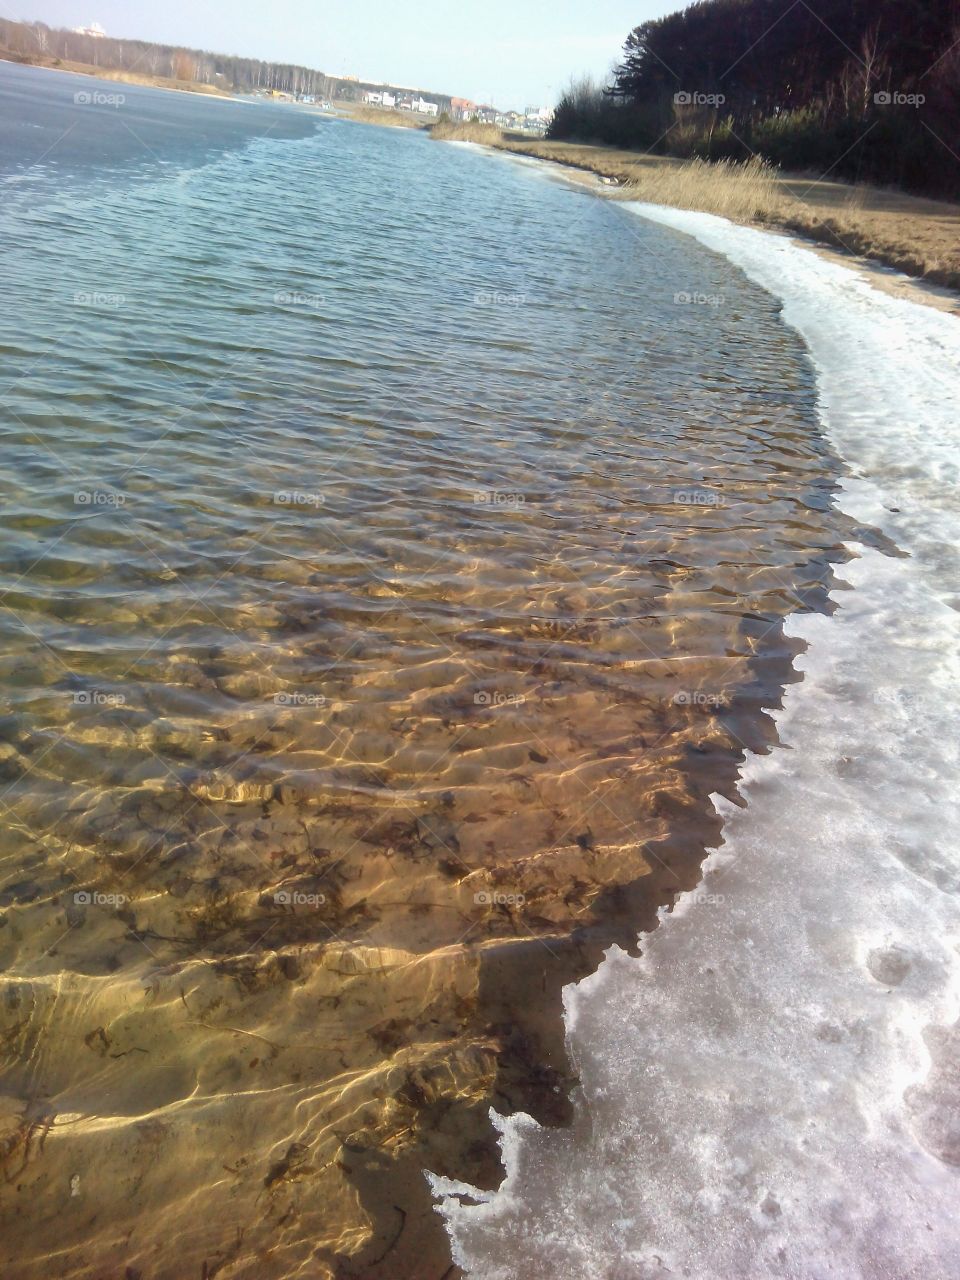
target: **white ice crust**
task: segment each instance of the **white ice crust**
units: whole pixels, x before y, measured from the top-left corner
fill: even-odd
[[[473,1280],[644,1280],[648,1277],[956,1280],[960,1275],[960,888],[958,753],[960,718],[960,498],[960,321],[879,291],[856,273],[790,239],[696,213],[635,204],[635,213],[695,237],[783,301],[783,319],[803,336],[816,369],[823,430],[852,471],[839,505],[857,519],[882,529],[905,555],[854,547],[858,558],[840,570],[834,616],[794,615],[786,629],[810,646],[798,660],[804,679],[789,688],[777,719],[782,748],[747,760],[742,788],[746,809],[715,801],[725,821],[723,846],[706,863],[704,880],[643,941],[639,960],[613,947],[597,973],[564,991],[568,1046],[582,1076],[573,1128],[550,1131],[523,1115],[499,1120],[507,1179],[494,1194],[431,1177],[457,1260]]]

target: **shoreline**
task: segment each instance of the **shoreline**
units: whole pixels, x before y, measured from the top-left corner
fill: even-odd
[[[130,556],[128,533],[79,532],[26,599],[73,584],[101,602],[142,600],[141,620],[104,602],[96,669],[126,693],[106,708],[61,695],[69,607],[50,616],[46,666],[30,668],[30,637],[9,646],[32,684],[13,760],[26,776],[55,732],[64,754],[47,762],[37,814],[23,784],[24,852],[5,940],[26,938],[15,972],[28,1016],[22,1076],[7,1096],[52,1130],[25,1150],[12,1266],[28,1266],[37,1240],[57,1243],[35,1268],[155,1269],[380,1277],[459,1276],[423,1170],[464,1178],[484,1206],[512,1189],[496,1156],[491,1113],[579,1140],[576,1106],[604,1065],[565,1041],[560,1002],[609,983],[612,953],[632,989],[638,932],[664,919],[643,959],[673,946],[686,912],[712,923],[742,912],[742,882],[704,880],[703,856],[734,813],[745,758],[789,770],[770,712],[786,700],[798,650],[829,604],[855,621],[858,596],[827,591],[855,563],[836,551],[861,537],[859,521],[834,521],[832,492],[851,480],[821,439],[808,343],[784,299],[715,241],[707,254],[673,233],[640,248],[611,213],[554,175],[460,159],[370,135],[352,184],[273,146],[220,167],[190,193],[197,244],[214,245],[231,206],[237,256],[189,271],[184,295],[162,286],[127,312],[68,327],[56,361],[75,359],[77,413],[55,436],[83,460],[114,427],[124,463],[154,426],[159,393],[172,420],[163,472],[131,485],[137,529],[162,529],[161,555]],[[605,1032],[648,1032],[653,1042],[608,1055],[650,1075],[606,1090],[616,1112],[568,1167],[587,1173],[581,1201],[596,1228],[627,1234],[640,1201],[609,1212],[644,1131],[626,1126],[656,1095],[657,1043],[696,1025],[697,997],[714,995],[702,970],[679,987],[680,1015],[632,1014],[629,989],[586,1042],[605,1050]],[[394,262],[358,233],[396,169],[432,187],[421,255],[474,268],[482,284],[494,253],[553,323],[534,339],[528,311],[474,312],[461,344],[437,344],[437,291],[422,291],[424,256]],[[81,208],[73,255],[121,283],[138,263],[181,263],[183,238],[164,181]],[[846,261],[834,298],[799,289],[856,410],[871,430],[869,366],[849,302],[865,290]],[[321,322],[347,317],[361,345],[304,340],[303,311],[253,308],[275,249],[332,297],[311,295]],[[608,1275],[604,1239],[573,1264],[534,1204],[526,1220],[534,1257],[500,1272],[489,1250],[475,1276]],[[87,350],[152,353],[154,332],[184,332],[160,381],[142,373],[143,394],[104,403],[113,370],[83,364]],[[928,314],[892,328],[876,374],[890,382],[879,425],[942,368],[946,344],[905,379],[897,355],[936,321]],[[215,421],[233,441],[236,403],[245,456],[226,487],[208,479],[196,439]],[[23,279],[58,317],[62,267],[40,218]],[[321,531],[276,495],[333,460]],[[675,309],[674,287],[726,285],[725,259],[741,268],[718,312]],[[755,1197],[765,1234],[796,1221],[780,1174]],[[781,945],[782,908],[800,897],[774,890],[749,919],[768,923],[776,950],[804,958],[807,939]],[[121,547],[130,567],[67,579],[92,539]],[[822,773],[844,799],[862,756],[847,749],[794,793],[815,798]],[[407,298],[412,340],[378,357],[384,307]],[[926,602],[898,589],[913,563],[889,556],[890,585],[879,597],[908,621]],[[906,455],[937,437],[918,400],[893,438]],[[848,1042],[808,1017],[797,1047],[836,1056]],[[338,288],[360,245],[381,274],[350,279],[356,309],[344,310]],[[733,980],[751,940],[722,948],[706,973]],[[712,1122],[722,1068],[680,1116]],[[872,702],[897,721],[900,672],[883,673]],[[688,1061],[681,1042],[668,1053],[666,1122]],[[469,183],[498,213],[464,226],[462,190]],[[772,253],[827,272],[792,236],[777,235]],[[45,411],[43,383],[11,403],[26,423]],[[846,858],[829,858],[840,903],[859,881]],[[219,359],[218,377],[201,417],[194,373]],[[710,1206],[683,1184],[682,1222],[696,1225]],[[800,855],[784,860],[822,902],[822,880]],[[683,1178],[683,1160],[654,1158],[643,1177]],[[313,457],[302,404],[317,405],[322,449]],[[782,833],[771,831],[750,881],[761,882]],[[38,497],[26,487],[10,523],[32,521]],[[126,683],[129,635],[145,648],[135,678]],[[721,220],[655,205],[652,219]],[[669,1194],[660,1194],[669,1245],[677,1243]],[[513,510],[494,501],[530,473]],[[34,824],[49,817],[41,854],[33,857]],[[212,575],[256,549],[246,572]],[[722,1060],[735,1075],[745,1057],[735,1044]],[[291,221],[289,191],[302,192],[302,221]],[[612,1270],[640,1253],[613,1246]],[[633,299],[634,333],[622,322],[624,297]],[[226,365],[243,344],[253,367]],[[181,1223],[172,1258],[168,1223]]]
[[[757,220],[740,222],[730,219],[736,225],[748,226],[775,236],[796,240],[819,257],[843,266],[865,280],[880,292],[932,308],[942,313],[960,317],[960,290],[907,272],[878,258],[861,255],[814,238],[808,233],[786,226],[780,226]],[[605,185],[603,176],[596,171],[560,160],[526,155],[515,148],[493,144],[473,144],[520,157],[534,163],[542,163],[574,184],[588,187],[597,195],[620,202],[642,202],[640,193],[628,187]],[[678,208],[682,206],[657,205],[663,209]],[[694,209],[683,209],[688,212],[701,212]]]
[[[377,107],[359,103],[333,104],[333,112],[323,114],[335,114],[336,118],[348,119],[358,123],[389,128],[428,131],[430,117],[410,112],[401,112],[388,108]]]
[[[113,71],[88,64],[71,62],[57,66],[46,63],[0,55],[0,63],[58,73],[81,75],[110,84],[125,84],[140,87],[159,89],[208,99],[213,98],[223,101],[245,102],[245,98],[213,86],[205,86],[195,81],[178,81],[171,78],[133,72]]]
[[[783,209],[750,218],[729,217],[734,223],[798,238],[817,254],[850,267],[883,292],[960,317],[960,206],[892,190],[779,173],[773,179],[785,202]],[[692,162],[587,143],[527,139],[517,135],[474,137],[470,123],[448,125],[450,132],[437,138],[441,141],[461,141],[550,166],[570,181],[589,186],[608,199],[644,201],[694,212],[716,212],[694,198],[678,203],[655,199],[644,188],[644,179],[680,171]],[[109,84],[128,84],[226,101],[245,102],[249,99],[213,86],[74,63],[59,66],[7,56],[3,50],[0,62],[98,79]],[[429,118],[348,102],[323,115],[369,125],[434,133],[436,123]]]
[[[431,320],[408,326],[394,366],[411,372],[382,386],[372,356],[386,292],[358,289],[356,320],[361,360],[334,373],[292,306],[264,317],[245,303],[263,281],[264,231],[298,241],[297,271],[336,289],[369,205],[289,147],[269,147],[197,177],[195,231],[199,245],[222,233],[221,191],[242,191],[231,230],[247,256],[210,283],[191,275],[190,328],[214,341],[233,297],[229,342],[254,348],[259,372],[286,371],[281,390],[244,422],[249,471],[237,471],[214,522],[196,432],[225,410],[195,410],[195,345],[170,353],[167,412],[193,416],[166,444],[172,474],[187,476],[172,514],[159,484],[137,501],[149,522],[154,498],[188,550],[157,580],[155,552],[145,546],[142,648],[172,620],[187,637],[142,669],[116,709],[52,695],[43,720],[84,759],[63,783],[54,775],[43,816],[52,856],[28,874],[45,885],[69,839],[71,889],[124,898],[122,919],[91,901],[77,929],[62,935],[78,904],[60,891],[17,906],[5,943],[22,927],[31,958],[20,962],[41,1023],[91,1034],[77,1061],[57,1059],[56,1100],[79,1119],[52,1129],[47,1156],[20,1177],[26,1211],[9,1246],[23,1256],[54,1232],[63,1269],[82,1246],[100,1269],[193,1270],[213,1256],[229,1270],[392,1278],[450,1275],[449,1247],[421,1172],[429,1167],[493,1188],[502,1182],[489,1107],[565,1125],[575,1080],[563,1049],[560,988],[597,968],[607,947],[635,948],[638,929],[698,877],[719,830],[708,795],[734,793],[743,744],[773,745],[762,703],[777,703],[790,672],[778,618],[826,598],[827,567],[846,528],[822,508],[834,462],[820,443],[805,352],[782,332],[767,298],[736,283],[739,305],[720,314],[721,349],[703,356],[703,313],[672,308],[673,289],[711,280],[719,260],[663,237],[663,309],[652,299],[650,332],[623,346],[617,293],[643,295],[648,268],[605,208],[560,184],[468,154],[462,166],[499,193],[497,219],[462,223],[462,184],[442,182],[422,246],[441,264],[464,256],[478,283],[495,285],[490,241],[505,264],[542,259],[545,302],[565,323],[536,339],[541,371],[530,377],[528,312],[459,299],[471,331],[439,352]],[[73,253],[120,282],[131,259],[176,263],[183,240],[164,181],[97,202]],[[176,324],[163,291],[120,317],[98,315],[57,353],[129,351]],[[207,611],[184,614],[179,576],[194,600],[249,532],[251,491],[274,532],[246,575],[229,575],[211,605],[228,620],[193,646]],[[373,495],[355,523],[286,516],[268,496],[316,474],[333,457],[337,471],[316,506],[349,516],[353,491]],[[156,385],[148,379],[143,400],[84,414],[70,432],[79,456],[111,421],[154,432]],[[162,778],[159,791],[104,788],[92,813],[81,796],[103,776],[100,744],[124,734],[127,768]],[[573,223],[586,214],[607,247],[567,271],[553,270]],[[59,297],[60,267],[41,229],[29,271],[35,298]],[[396,171],[397,138],[360,147],[383,158],[353,169],[375,198]],[[393,264],[389,283],[435,316],[436,292],[421,294],[422,263]],[[723,396],[715,446],[683,426],[701,420],[705,382]],[[323,452],[307,452],[299,405],[325,405]],[[446,157],[411,139],[409,166],[427,188]],[[111,1198],[116,1169],[130,1178],[106,1238],[88,1217]],[[681,330],[664,376],[653,354],[666,316]],[[82,1181],[69,1221],[45,1188],[66,1186],[76,1170]],[[291,224],[289,194],[303,175],[304,221]],[[714,479],[716,501],[694,508],[687,499]],[[113,590],[107,569],[89,589],[103,599]],[[175,1259],[169,1256],[169,1220],[182,1223]],[[127,210],[141,229],[131,246],[122,234]],[[436,368],[440,374],[421,402],[415,387]],[[29,385],[11,408],[29,410],[37,393]],[[451,434],[434,433],[438,392],[443,414]],[[458,466],[437,476],[452,441]],[[360,432],[370,451],[348,467]],[[498,503],[524,477],[515,508]],[[727,465],[744,447],[757,465]],[[64,971],[55,1008],[43,1000]],[[613,348],[601,374],[593,352]],[[377,440],[364,420],[390,424]],[[316,310],[335,319],[336,295]],[[475,251],[469,233],[490,227]]]
[[[799,239],[819,255],[842,264],[864,276],[880,291],[960,316],[960,206],[880,188],[806,179],[802,175],[777,173],[770,175],[780,208],[765,208],[762,216],[740,217],[723,213],[733,223]],[[470,126],[463,126],[463,141],[531,161],[543,163],[610,199],[646,202],[693,212],[719,212],[696,196],[696,183],[688,184],[689,199],[676,203],[650,195],[644,182],[690,171],[691,162],[671,157],[654,156],[595,145],[524,139],[512,134],[481,141],[467,136]],[[709,176],[719,172],[715,166],[703,170]],[[440,141],[457,141],[457,136],[445,136]]]
[[[812,356],[825,435],[850,472],[842,481],[838,510],[891,540],[888,549],[856,536],[831,593],[833,612],[792,614],[784,632],[807,646],[794,665],[803,675],[773,712],[782,746],[765,755],[749,754],[740,779],[744,808],[714,798],[725,830],[696,891],[684,896],[641,943],[639,959],[612,948],[596,975],[563,990],[568,1047],[581,1079],[570,1129],[549,1129],[523,1114],[498,1121],[507,1176],[495,1193],[434,1174],[430,1183],[452,1239],[454,1260],[469,1273],[491,1277],[573,1275],[602,1280],[620,1260],[713,1280],[757,1274],[946,1275],[958,1248],[955,1222],[957,1013],[960,1006],[952,859],[943,814],[955,804],[956,753],[940,750],[956,717],[955,596],[940,548],[954,545],[960,508],[940,480],[957,447],[949,416],[960,336],[949,324],[888,297],[784,237],[705,214],[636,203],[630,214],[671,227],[724,257],[783,304],[783,322],[800,336]],[[919,745],[925,797],[919,806],[914,785]]]
[[[829,258],[868,273],[873,284],[882,290],[960,316],[960,206],[867,186],[857,187],[847,183],[808,181],[799,175],[777,174],[776,184],[788,202],[781,213],[745,219],[731,218],[736,224],[798,237]],[[557,142],[528,142],[507,137],[484,146],[584,174],[580,182],[593,175],[607,198],[645,201],[643,175],[682,168],[687,162],[669,157],[653,157],[595,146]],[[921,262],[937,243],[949,257],[948,264],[924,269]],[[900,243],[868,241],[870,234],[902,237]],[[889,271],[914,282],[911,289],[902,280],[884,278]],[[835,217],[844,215],[851,224],[838,229]],[[709,212],[692,201],[679,207]],[[804,189],[799,199],[797,187]]]

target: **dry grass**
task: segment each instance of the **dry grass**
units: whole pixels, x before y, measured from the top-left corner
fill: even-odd
[[[588,144],[525,140],[509,134],[494,146],[592,172],[618,185],[621,197],[719,214],[737,222],[751,223],[786,229],[836,249],[869,258],[935,284],[960,290],[960,206],[887,190],[782,174],[754,159],[744,165],[662,157]]]
[[[390,127],[424,129],[428,118],[412,112],[361,104],[345,104],[337,102],[336,107],[338,113],[361,123]]]
[[[212,96],[229,97],[234,96],[229,92],[212,85],[194,81],[115,70],[106,70],[94,67],[90,67],[87,73],[102,79],[127,84],[133,84],[191,92]],[[80,64],[64,64],[62,69],[75,70]]]
[[[430,127],[430,136],[436,140],[472,142],[496,146],[503,138],[502,131],[495,125],[476,122],[462,122],[440,121]]]
[[[769,221],[777,215],[783,204],[783,197],[779,190],[776,170],[760,159],[753,158],[743,163],[726,160],[714,163],[696,159],[673,166],[657,166],[630,180],[631,193],[647,202],[713,213],[738,222]]]

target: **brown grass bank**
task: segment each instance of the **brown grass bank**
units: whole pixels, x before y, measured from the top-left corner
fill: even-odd
[[[24,65],[36,66],[44,69],[91,76],[101,80],[195,93],[211,96],[232,97],[230,92],[211,85],[192,80],[185,80],[139,72],[114,70],[80,62],[44,57],[27,57],[0,47],[0,61],[9,61]]]
[[[503,133],[496,125],[477,122],[456,122],[443,120],[429,127],[430,135],[434,140],[445,141],[458,141],[478,143],[497,146],[503,142]]]
[[[421,129],[425,128],[430,117],[422,116],[413,112],[358,104],[351,104],[336,102],[337,113],[362,123],[391,127]]]
[[[960,205],[916,197],[894,191],[796,175],[785,175],[756,160],[747,163],[688,161],[587,144],[522,139],[512,134],[490,144],[516,153],[571,166],[611,180],[622,188],[622,197],[720,214],[735,221],[785,229],[836,249],[893,267],[911,276],[954,289],[960,289]]]

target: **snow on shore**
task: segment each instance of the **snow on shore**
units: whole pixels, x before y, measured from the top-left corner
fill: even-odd
[[[635,213],[696,237],[784,301],[783,319],[803,335],[817,370],[823,429],[851,469],[840,503],[853,517],[884,529],[903,556],[856,546],[857,559],[841,569],[835,616],[794,616],[787,629],[810,644],[777,719],[784,748],[746,762],[743,811],[720,801],[726,844],[709,859],[703,884],[679,903],[634,959],[613,947],[598,973],[565,991],[568,1042],[583,1081],[572,1130],[545,1130],[523,1115],[501,1123],[507,1180],[492,1195],[434,1177],[456,1259],[475,1280],[688,1277],[711,1280],[769,1277],[946,1280],[960,1276],[960,875],[960,733],[960,323],[936,311],[879,293],[856,274],[790,240],[698,213],[635,204]]]

